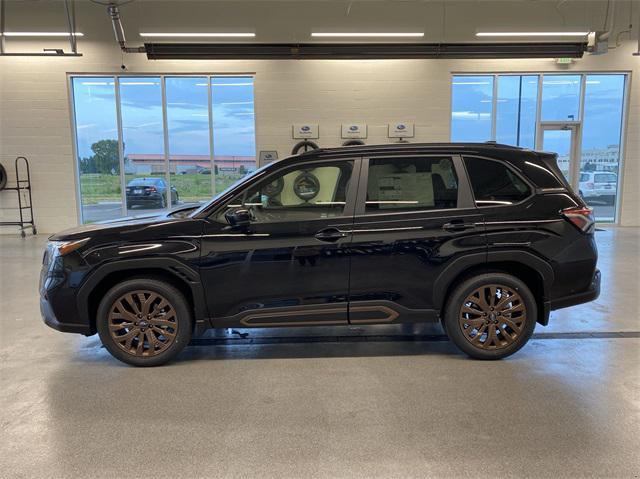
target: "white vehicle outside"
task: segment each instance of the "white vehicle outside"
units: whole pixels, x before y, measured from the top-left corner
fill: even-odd
[[[586,199],[597,199],[605,201],[609,204],[615,203],[615,199],[617,184],[617,174],[611,172],[594,171],[590,172],[583,172],[580,174],[579,191],[580,196]]]

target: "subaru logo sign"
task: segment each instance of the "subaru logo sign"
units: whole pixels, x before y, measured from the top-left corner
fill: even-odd
[[[265,155],[265,159],[272,159],[273,157],[273,155],[269,153],[268,153]]]
[[[309,132],[311,130],[310,126],[309,126],[306,125],[301,127],[301,131],[305,132]]]
[[[402,124],[398,124],[396,127],[397,130],[402,130],[406,129],[406,125]]]
[[[349,130],[354,132],[359,130],[357,125],[351,125],[349,128]]]

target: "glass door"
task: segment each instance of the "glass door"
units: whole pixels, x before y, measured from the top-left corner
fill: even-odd
[[[578,126],[575,124],[558,124],[548,125],[542,124],[538,141],[538,149],[545,151],[557,153],[558,157],[557,162],[560,169],[567,180],[576,192],[578,192],[579,161],[577,136]]]

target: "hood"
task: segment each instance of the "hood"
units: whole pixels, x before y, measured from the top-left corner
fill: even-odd
[[[61,231],[51,236],[48,240],[57,241],[64,241],[69,240],[82,239],[87,237],[117,234],[134,231],[140,228],[152,225],[158,225],[184,221],[184,219],[176,218],[172,217],[172,212],[160,215],[139,217],[127,217],[80,226]]]

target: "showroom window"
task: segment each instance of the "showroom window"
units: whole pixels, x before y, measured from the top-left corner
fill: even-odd
[[[617,217],[618,189],[620,182],[620,163],[622,158],[624,106],[628,79],[626,74],[551,73],[527,74],[477,74],[453,75],[452,80],[451,140],[455,142],[490,141],[558,153],[558,165],[571,186],[593,209],[598,222],[615,222]],[[596,172],[609,174],[597,177],[608,181],[596,181]]]
[[[457,204],[458,185],[452,159],[448,157],[419,157],[417,158],[390,158],[370,159],[369,166],[366,205],[365,212],[369,214],[404,211],[420,211],[425,210],[455,208]]]
[[[71,76],[71,85],[76,155],[77,159],[81,221],[87,223],[123,217],[155,214],[175,206],[201,204],[256,168],[253,78],[245,76]]]

